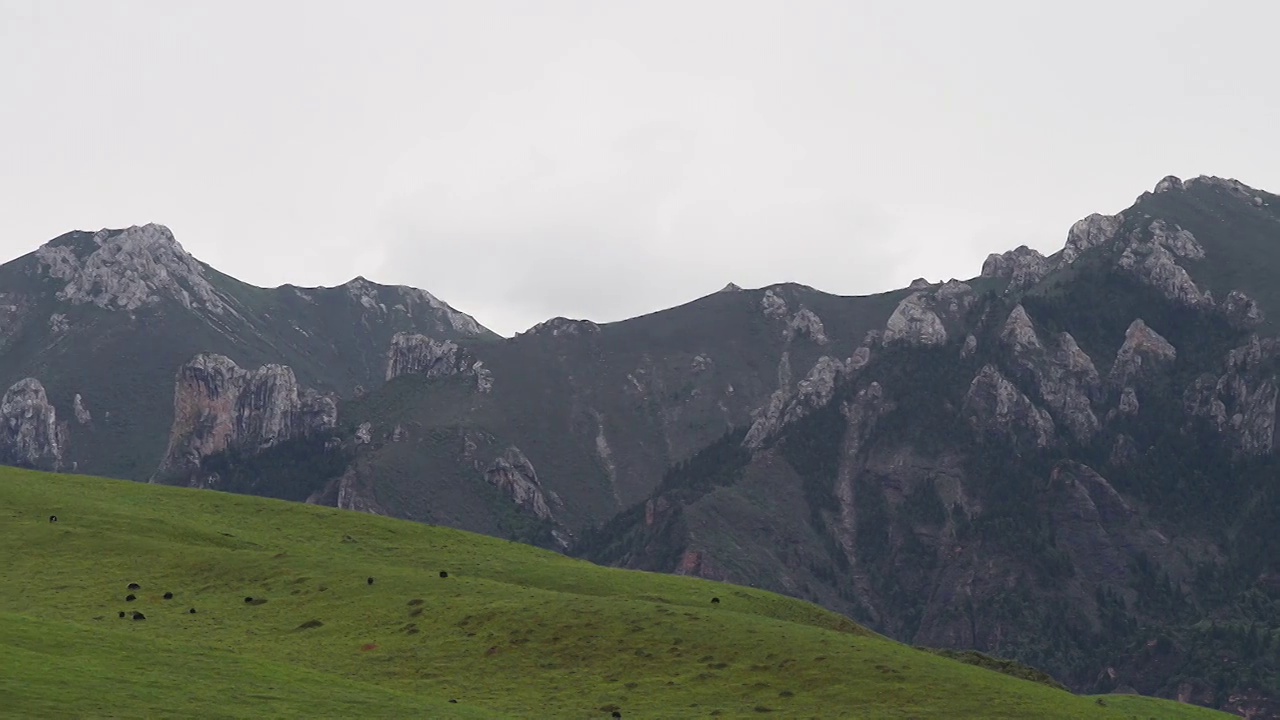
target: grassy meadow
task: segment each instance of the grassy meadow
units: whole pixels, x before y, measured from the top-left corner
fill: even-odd
[[[694,579],[610,569],[514,543],[437,527],[262,498],[0,468],[0,716],[20,718],[412,718],[636,718],[763,717],[786,718],[1208,718],[1226,715],[1165,701],[1125,696],[1083,697],[916,650],[885,639],[817,606],[759,591]]]

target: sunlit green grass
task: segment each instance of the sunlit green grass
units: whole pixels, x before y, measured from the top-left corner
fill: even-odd
[[[0,551],[5,575],[0,591],[0,714],[13,717],[607,717],[616,709],[626,718],[767,717],[1199,718],[1219,716],[1199,708],[1134,697],[1085,698],[920,652],[884,639],[816,606],[754,590],[685,578],[608,569],[502,540],[372,516],[243,496],[0,469]],[[129,582],[142,584],[136,602],[124,602]],[[138,610],[146,621],[117,617]]]

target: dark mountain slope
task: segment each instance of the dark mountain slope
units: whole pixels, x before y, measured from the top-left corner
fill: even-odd
[[[346,393],[381,380],[386,347],[395,331],[412,330],[447,339],[497,337],[423,291],[375,285],[359,278],[339,288],[254,288],[213,270],[188,255],[164,226],[151,225],[126,229],[69,233],[0,268],[0,386],[7,388],[24,378],[35,378],[47,392],[47,404],[57,410],[60,447],[13,453],[24,430],[17,421],[7,442],[0,439],[0,452],[16,463],[79,470],[136,479],[149,478],[161,461],[174,418],[174,373],[198,353],[219,353],[250,369],[271,362],[290,366],[301,384],[323,392]]]
[[[1280,691],[1280,661],[1273,638],[1280,626],[1280,585],[1275,406],[1280,347],[1273,339],[1265,267],[1280,271],[1280,231],[1271,197],[1224,181],[1200,179],[1145,195],[1118,217],[1092,217],[1073,228],[1064,251],[1046,259],[1024,249],[989,260],[986,273],[1006,286],[979,296],[964,317],[962,333],[931,334],[932,321],[922,314],[915,337],[874,346],[868,364],[840,380],[824,402],[791,401],[801,412],[744,456],[717,444],[673,471],[651,497],[583,537],[576,551],[598,562],[727,580],[810,598],[908,642],[988,651],[1043,668],[1077,688],[1123,687],[1271,717]]]
[[[744,425],[778,388],[793,388],[822,356],[850,356],[871,329],[882,326],[903,293],[859,298],[837,298],[802,286],[786,285],[755,291],[727,290],[660,313],[602,326],[583,321],[554,319],[508,341],[460,350],[482,363],[486,386],[482,391],[470,371],[435,377],[398,377],[363,399],[344,405],[340,413],[355,430],[369,422],[349,484],[348,501],[395,514],[488,532],[500,532],[490,503],[494,463],[511,448],[528,461],[529,470],[497,485],[542,521],[567,532],[604,520],[650,493],[666,467],[687,457],[734,426]],[[336,483],[326,499],[337,502]]]

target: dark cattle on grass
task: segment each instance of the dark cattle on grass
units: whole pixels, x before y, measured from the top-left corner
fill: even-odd
[[[59,521],[56,515],[51,515],[49,519],[50,524],[51,523],[55,523]]]
[[[127,587],[128,590],[135,591],[141,589],[140,585],[136,583],[130,583]]]
[[[720,603],[720,599],[718,597],[714,597],[710,600],[712,604],[718,604]]]
[[[253,602],[253,598],[250,596],[248,596],[244,598],[244,602],[247,604]]]
[[[132,594],[128,594],[125,599],[127,602],[131,602],[135,600],[136,600],[136,596]]]
[[[447,578],[449,576],[448,575],[447,571],[440,571],[439,576],[439,577],[443,578]]]
[[[190,613],[188,614],[196,614],[196,609],[194,608],[190,608],[188,612]]]
[[[374,578],[372,577],[368,577],[367,580],[367,584],[370,585],[374,584]]]
[[[144,614],[140,612],[135,611],[133,614],[132,619],[136,621],[142,620],[146,619]]]
[[[167,600],[171,600],[174,596],[172,592],[167,592],[163,594],[163,599]]]
[[[614,711],[610,714],[612,718],[621,718],[622,716],[621,712],[619,711]]]
[[[120,618],[124,618],[126,615],[127,614],[123,611],[119,611],[118,616]]]
[[[455,699],[450,699],[448,703],[457,704],[458,701]]]

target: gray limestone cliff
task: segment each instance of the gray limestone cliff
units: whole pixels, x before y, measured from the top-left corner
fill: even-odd
[[[451,341],[434,339],[420,334],[402,332],[394,335],[388,350],[385,377],[388,381],[403,375],[420,375],[431,378],[464,374],[475,377],[477,390],[485,394],[492,389],[493,379],[491,372],[483,366],[483,362],[475,359],[467,351]]]
[[[1037,250],[1022,245],[1015,249],[999,254],[990,254],[981,268],[981,277],[1002,278],[1010,280],[1007,292],[1013,292],[1027,288],[1037,283],[1049,274],[1053,268],[1053,263]]]
[[[337,407],[333,399],[301,387],[289,367],[271,363],[253,371],[242,369],[226,356],[202,353],[180,368],[175,381],[173,422],[168,447],[157,474],[192,471],[208,456],[230,449],[259,451],[289,440],[335,429],[337,420]]]
[[[866,348],[860,348],[849,360],[843,361],[827,356],[822,356],[806,376],[798,383],[793,391],[785,385],[771,395],[768,405],[757,410],[753,415],[753,422],[744,439],[743,446],[752,449],[760,448],[787,426],[794,423],[830,402],[833,397],[838,383],[866,365],[870,359],[870,351]]]
[[[234,313],[229,300],[209,282],[205,267],[182,248],[167,227],[155,223],[118,230],[104,229],[90,236],[83,234],[60,238],[39,248],[35,254],[43,271],[64,285],[57,293],[57,299],[77,305],[90,303],[106,309],[131,311],[158,303],[163,299],[172,300],[189,309],[201,309],[214,314]]]
[[[1170,228],[1162,220],[1153,220],[1148,227],[1134,230],[1129,236],[1126,244],[1116,264],[1142,282],[1158,290],[1168,299],[1190,307],[1210,306],[1214,304],[1210,295],[1199,288],[1186,269],[1177,262],[1181,259],[1198,260],[1204,258],[1204,252],[1190,232],[1176,227]]]
[[[976,301],[976,295],[969,285],[952,280],[939,286],[916,290],[901,301],[887,321],[881,339],[885,345],[900,344],[912,346],[936,346],[946,344],[948,336],[946,321],[959,322]]]
[[[1116,239],[1123,225],[1124,219],[1123,214],[1105,215],[1094,213],[1074,223],[1068,232],[1068,237],[1060,259],[1063,264],[1072,264],[1089,249],[1106,244]]]
[[[81,393],[75,393],[73,400],[73,413],[78,423],[82,425],[88,424],[92,422],[92,415],[85,405]]]
[[[1049,347],[1040,341],[1030,318],[1022,306],[1018,304],[1011,313],[1002,332],[1002,340],[1009,350],[1018,375],[1030,381],[1056,419],[1079,441],[1088,441],[1100,428],[1100,424],[1091,403],[1101,395],[1101,378],[1092,361],[1069,333],[1059,333]]]
[[[1056,435],[1053,419],[1047,411],[1038,407],[992,364],[983,367],[971,383],[966,396],[963,410],[971,427],[981,434],[1003,438],[1021,451],[1028,452],[1048,447],[1054,443]]]
[[[924,292],[916,292],[901,301],[887,322],[882,341],[887,345],[898,343],[921,346],[943,345],[947,339],[947,333],[941,320],[931,307],[928,294]]]
[[[1232,350],[1226,359],[1223,375],[1203,374],[1184,392],[1184,406],[1189,415],[1206,421],[1229,440],[1236,450],[1248,455],[1265,455],[1273,452],[1277,446],[1276,406],[1280,376],[1280,338],[1259,338],[1255,334],[1248,344]]]
[[[544,520],[551,520],[552,514],[544,496],[542,485],[533,466],[524,454],[516,446],[510,446],[502,455],[495,459],[491,466],[485,472],[485,479],[504,493],[519,507]]]
[[[1175,348],[1161,335],[1149,327],[1141,318],[1134,320],[1126,331],[1124,341],[1112,365],[1109,380],[1116,387],[1126,387],[1137,381],[1145,380],[1152,373],[1174,361],[1177,355]]]
[[[7,389],[0,404],[0,463],[45,469],[56,469],[60,467],[64,451],[64,430],[57,420],[55,408],[49,403],[43,386],[36,378],[24,378]]]

